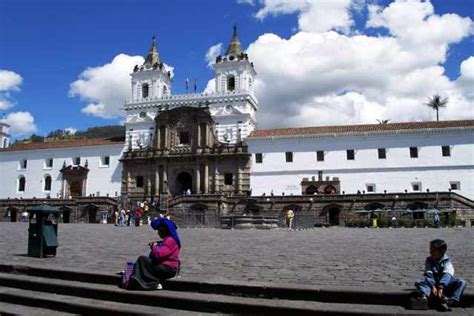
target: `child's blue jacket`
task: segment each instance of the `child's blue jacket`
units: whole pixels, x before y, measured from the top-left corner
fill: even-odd
[[[432,286],[436,285],[437,287],[442,288],[446,287],[450,283],[454,276],[454,268],[450,259],[446,254],[438,261],[434,261],[431,257],[427,257],[425,264],[425,271],[424,275],[428,283]]]

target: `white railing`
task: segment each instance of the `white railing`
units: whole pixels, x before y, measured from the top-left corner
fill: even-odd
[[[125,106],[140,103],[167,103],[175,101],[197,101],[205,99],[218,99],[218,98],[235,96],[248,95],[250,92],[243,90],[234,90],[234,91],[206,94],[208,93],[196,93],[180,94],[168,96],[158,97],[151,97],[143,98],[127,99],[125,102]]]

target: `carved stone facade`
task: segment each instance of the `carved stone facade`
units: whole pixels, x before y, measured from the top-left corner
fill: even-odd
[[[157,200],[160,195],[173,196],[195,194],[210,194],[221,193],[225,195],[242,194],[248,193],[250,189],[250,156],[247,152],[247,147],[241,142],[234,144],[224,144],[218,141],[215,131],[216,125],[207,107],[182,107],[160,112],[155,119],[155,133],[150,146],[125,152],[122,159],[123,165],[123,177],[122,194],[127,202],[132,204],[137,201],[150,200]]]

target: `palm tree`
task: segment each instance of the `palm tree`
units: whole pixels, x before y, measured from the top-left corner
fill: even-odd
[[[378,119],[376,120],[380,123],[378,124],[388,124],[390,120],[388,119],[380,120],[382,119]]]
[[[439,109],[441,108],[445,108],[448,102],[448,97],[442,97],[438,94],[434,94],[430,99],[429,97],[429,102],[426,103],[426,105],[435,110],[436,110],[436,113],[437,121],[439,121]]]

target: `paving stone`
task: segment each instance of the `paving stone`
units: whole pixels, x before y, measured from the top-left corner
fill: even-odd
[[[183,247],[181,253],[182,269],[180,278],[187,279],[258,281],[263,280],[278,283],[301,283],[320,286],[331,285],[369,286],[375,285],[399,286],[413,288],[414,281],[421,278],[425,259],[428,254],[429,241],[436,238],[445,239],[456,270],[456,274],[474,284],[474,228],[436,229],[360,229],[326,228],[294,231],[278,230],[231,230],[209,229],[179,229]],[[123,270],[126,261],[148,253],[148,242],[157,239],[156,233],[147,226],[135,227],[116,227],[112,225],[92,224],[59,224],[59,245],[57,257],[43,259],[26,257],[27,245],[27,223],[0,223],[0,262],[33,265],[45,267],[114,273]]]

